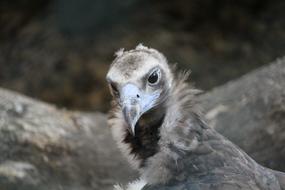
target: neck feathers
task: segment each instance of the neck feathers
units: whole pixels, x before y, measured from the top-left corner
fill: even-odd
[[[164,102],[157,106],[156,110],[159,110],[149,115],[156,118],[151,120],[141,121],[138,122],[136,128],[136,136],[132,136],[127,129],[120,107],[114,102],[112,104],[112,109],[109,116],[109,124],[112,128],[113,135],[120,149],[132,165],[134,167],[138,169],[145,166],[147,159],[155,155],[160,149],[160,143],[166,141],[172,144],[171,134],[180,125],[185,125],[190,115],[199,115],[199,109],[196,108],[195,98],[195,95],[201,91],[191,89],[189,85],[185,82],[188,77],[189,73],[185,72],[178,75],[175,81],[173,81],[169,91],[169,95]],[[182,128],[182,130],[189,130],[186,128]]]

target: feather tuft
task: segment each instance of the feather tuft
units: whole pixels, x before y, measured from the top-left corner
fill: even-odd
[[[114,55],[117,57],[119,57],[123,55],[124,53],[124,48],[121,48],[117,51],[116,51]]]
[[[149,49],[149,48],[145,46],[141,43],[140,43],[136,46],[135,50],[145,50]]]

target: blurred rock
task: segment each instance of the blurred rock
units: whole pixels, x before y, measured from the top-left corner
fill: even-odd
[[[204,107],[207,119],[210,121],[210,125],[244,150],[258,162],[267,167],[277,170],[285,171],[285,97],[285,57],[279,59],[272,65],[261,68],[227,84],[217,88],[201,96],[200,99]]]
[[[112,189],[112,185],[118,182],[126,182],[136,177],[136,173],[130,169],[118,150],[107,126],[106,119],[104,115],[97,113],[81,113],[59,110],[52,106],[36,101],[6,90],[0,88],[0,189],[11,190],[21,189],[38,190],[46,190],[51,189],[55,190],[72,189],[88,190],[101,189]]]
[[[1,187],[6,186],[15,186],[11,189],[15,189],[14,187],[18,186],[19,190],[22,187],[29,187],[27,186],[36,187],[40,182],[40,177],[35,167],[29,163],[22,162],[9,161],[2,163],[0,166],[0,174],[1,178],[0,181]]]

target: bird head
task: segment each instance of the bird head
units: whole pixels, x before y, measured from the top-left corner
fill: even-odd
[[[135,136],[136,125],[142,117],[153,110],[160,111],[156,108],[164,104],[172,84],[172,74],[166,59],[162,54],[155,50],[144,46],[140,44],[134,49],[129,51],[119,50],[116,54],[117,56],[111,65],[106,77],[110,88],[111,93],[115,102],[117,102],[121,110],[128,128],[131,134]]]

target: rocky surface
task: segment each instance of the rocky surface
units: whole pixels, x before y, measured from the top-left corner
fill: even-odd
[[[121,155],[112,139],[106,120],[106,115],[97,113],[76,112],[58,109],[51,105],[37,101],[8,90],[0,89],[0,189],[7,190],[79,190],[112,189],[113,184],[119,182],[123,184],[136,178],[138,174],[131,170],[125,160]],[[261,164],[279,170],[285,171],[284,159],[285,155],[284,145],[285,141],[285,93],[284,89],[285,83],[285,59],[283,58],[268,66],[257,70],[229,83],[204,94],[199,97],[205,110],[206,117],[211,125],[247,152]]]
[[[128,166],[125,160],[117,149],[106,123],[106,117],[99,113],[83,113],[66,111],[57,109],[53,106],[33,100],[13,92],[1,89],[0,96],[0,189],[7,190],[33,190],[47,190],[51,189],[56,190],[77,190],[112,189],[111,186],[117,182],[126,182],[134,178],[136,175]]]
[[[285,171],[285,111],[285,57],[277,60],[274,64],[261,68],[223,86],[216,88],[212,91],[205,94],[200,97],[202,103],[205,110],[206,116],[211,126],[243,149],[257,161],[263,165],[276,170]]]

